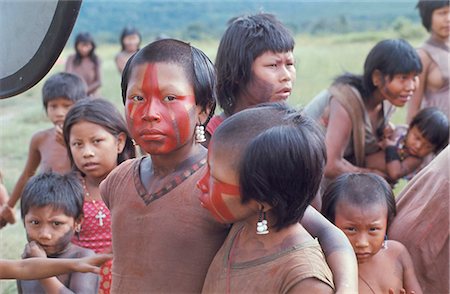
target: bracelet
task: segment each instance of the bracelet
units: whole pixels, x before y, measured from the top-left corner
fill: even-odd
[[[389,146],[385,148],[385,159],[386,163],[397,160],[400,161],[400,156],[397,151],[397,148],[394,146]]]

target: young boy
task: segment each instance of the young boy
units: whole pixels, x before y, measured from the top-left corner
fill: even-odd
[[[38,257],[45,258],[79,258],[91,256],[95,254],[92,250],[82,248],[71,243],[72,236],[80,230],[83,216],[84,191],[78,179],[70,174],[64,175],[50,172],[38,175],[30,179],[24,188],[21,204],[21,212],[27,236],[28,243],[25,248],[22,258]],[[97,275],[90,273],[72,273],[39,280],[17,281],[19,293],[49,293],[64,292],[69,290],[75,293],[97,293],[99,279]]]
[[[51,171],[59,173],[64,173],[70,171],[71,167],[69,158],[67,154],[66,148],[63,144],[62,133],[62,127],[66,115],[71,106],[77,101],[86,97],[86,86],[85,82],[75,75],[68,73],[57,73],[49,78],[44,84],[42,91],[43,103],[47,116],[54,126],[48,129],[40,131],[34,134],[31,140],[26,164],[24,169],[15,186],[10,198],[5,206],[0,210],[0,229],[8,223],[14,223],[14,218],[10,217],[17,202],[28,179],[34,175],[39,167],[40,172]]]

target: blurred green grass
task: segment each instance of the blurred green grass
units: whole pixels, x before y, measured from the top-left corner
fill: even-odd
[[[297,71],[297,79],[289,103],[294,106],[303,106],[324,88],[328,87],[334,77],[346,71],[357,73],[361,73],[364,60],[369,50],[381,39],[397,37],[393,31],[371,32],[342,35],[313,37],[308,35],[301,35],[296,37],[296,47],[295,51]],[[68,55],[73,53],[73,48],[66,48],[57,63],[42,81],[28,91],[12,98],[0,100],[0,169],[4,175],[4,180],[7,188],[10,193],[22,170],[26,160],[30,138],[34,132],[51,126],[45,115],[41,100],[41,88],[46,79],[51,75],[64,69],[64,60]],[[114,56],[119,50],[119,45],[99,45],[96,50],[102,61],[102,82],[101,95],[112,102],[123,112],[123,108],[120,89],[120,77],[114,62]],[[0,258],[19,259],[26,241],[22,222],[18,220],[16,224],[0,230]],[[192,44],[201,49],[214,61],[218,44],[218,40],[193,41]],[[0,281],[0,292],[5,293],[16,293],[15,281]],[[400,109],[394,114],[393,123],[403,123],[405,119],[405,109]],[[396,195],[406,182],[402,181],[395,188]],[[423,40],[417,39],[409,40],[416,47]]]

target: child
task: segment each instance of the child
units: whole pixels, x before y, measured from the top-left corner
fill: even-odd
[[[39,167],[40,172],[50,171],[57,172],[62,174],[70,171],[70,163],[65,146],[60,144],[62,135],[62,127],[67,113],[75,102],[86,97],[86,85],[78,76],[67,73],[57,73],[49,78],[44,84],[42,89],[43,103],[46,113],[54,127],[35,133],[31,140],[27,160],[23,171],[18,180],[8,201],[8,207],[4,207],[0,213],[0,223],[5,221],[10,210],[12,210],[22,194],[23,188],[30,177],[34,175]]]
[[[64,175],[49,172],[38,175],[30,179],[24,189],[21,204],[21,212],[29,242],[25,247],[23,258],[35,257],[50,258],[79,258],[95,255],[93,251],[71,244],[71,240],[75,232],[79,231],[83,218],[83,189],[78,180],[70,174]],[[98,276],[91,273],[73,273],[45,279],[25,281],[21,280],[17,281],[19,293],[57,293],[70,290],[75,293],[96,293],[98,289]]]
[[[204,177],[198,184],[203,193],[201,200],[204,206],[222,223],[234,223],[227,238],[210,265],[203,288],[203,293],[334,293],[334,287],[331,273],[319,244],[299,223],[306,209],[317,193],[325,164],[326,155],[322,132],[314,122],[303,115],[278,104],[270,104],[245,110],[230,117],[217,129],[211,140],[208,157],[208,167]]]
[[[449,137],[449,121],[445,114],[441,111],[434,107],[425,108],[418,112],[411,122],[407,131],[400,127],[397,127],[390,137],[385,137],[382,144],[384,150],[366,157],[366,163],[367,167],[374,168],[385,171],[389,178],[394,182],[402,177],[416,173],[423,163],[425,158],[432,153],[437,154],[448,145]]]
[[[384,126],[389,119],[395,107],[403,107],[413,94],[416,88],[417,75],[423,70],[419,57],[413,47],[405,41],[400,39],[379,41],[371,50],[367,56],[364,65],[364,75],[345,74],[338,77],[330,88],[317,96],[306,106],[305,112],[318,121],[325,122],[324,126],[326,130],[327,162],[324,175],[327,180],[331,180],[345,172],[382,172],[366,168],[365,163],[365,157],[379,151],[378,143],[383,134]]]
[[[8,203],[9,197],[8,192],[3,182],[3,176],[1,172],[0,173],[0,212],[2,212],[2,218],[0,221],[0,228],[4,226],[8,223],[12,223],[11,224],[15,223],[15,216],[14,209],[8,206],[7,201]]]
[[[77,103],[68,113],[64,125],[64,139],[73,168],[78,172],[84,191],[84,221],[80,232],[72,240],[73,244],[93,250],[97,253],[109,252],[111,248],[111,218],[109,210],[101,198],[99,190],[100,182],[119,164],[135,155],[135,151],[124,120],[116,108],[110,102],[100,99],[88,100]],[[109,293],[111,278],[111,263],[106,263],[101,272],[100,292]]]
[[[87,83],[87,93],[89,96],[98,97],[100,96],[99,89],[101,85],[101,61],[95,52],[96,45],[92,37],[89,33],[85,32],[77,34],[75,41],[75,54],[69,56],[66,61],[65,70],[67,72],[75,74],[82,78]]]
[[[203,52],[181,41],[170,39],[163,39],[147,45],[129,60],[124,70],[122,81],[122,93],[129,130],[135,140],[151,156],[125,162],[112,171],[100,187],[102,197],[111,211],[112,219],[114,262],[113,292],[200,292],[209,264],[228,233],[228,227],[217,223],[198,203],[199,191],[194,187],[202,174],[206,161],[206,150],[200,143],[205,140],[202,130],[207,121],[215,102],[215,75],[213,65]],[[347,247],[343,245],[339,233],[323,241],[330,246],[328,253],[334,257],[341,257],[340,250]],[[345,268],[348,279],[342,279],[352,290],[352,267],[345,262],[337,263],[341,268]],[[329,233],[330,226],[319,222],[314,218],[317,231]],[[350,265],[354,257],[352,252]]]
[[[260,13],[255,15],[238,17],[231,20],[229,26],[221,39],[216,58],[217,76],[217,92],[218,102],[224,112],[218,116],[213,117],[207,127],[207,140],[224,119],[244,109],[266,102],[282,101],[287,99],[290,95],[296,78],[295,62],[293,52],[295,41],[288,29],[271,14]]]
[[[432,1],[426,0],[419,0],[416,7],[418,8],[423,25],[430,34],[429,38],[425,41],[417,51],[419,55],[424,69],[419,76],[420,82],[416,91],[408,103],[407,114],[407,123],[409,123],[419,110],[424,107],[437,107],[446,114],[447,118],[450,118],[449,91],[449,66],[448,62],[450,55],[449,39],[450,35],[449,25],[450,13],[450,2],[447,0],[436,0]]]
[[[405,247],[397,241],[385,240],[387,236],[387,230],[396,213],[395,200],[391,189],[386,181],[376,174],[364,173],[346,173],[335,179],[328,187],[323,196],[322,213],[347,235],[353,247],[358,260],[359,293],[398,293],[403,289],[408,293],[423,293],[417,280],[411,258]]]
[[[42,279],[73,272],[78,272],[85,273],[90,272],[100,274],[100,266],[113,257],[109,254],[100,254],[81,258],[63,258],[59,259],[37,258],[39,257],[20,260],[10,260],[0,259],[0,279],[9,279],[32,280]],[[40,246],[34,241],[29,243],[31,248]],[[32,251],[38,250],[40,249],[32,249]]]
[[[138,51],[141,41],[141,36],[139,32],[136,28],[130,27],[125,27],[122,32],[120,38],[121,48],[121,52],[116,55],[115,59],[116,65],[120,74],[122,74],[124,68],[129,58]]]

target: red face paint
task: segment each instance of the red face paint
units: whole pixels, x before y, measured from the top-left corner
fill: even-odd
[[[167,63],[154,63],[141,66],[137,66],[134,70],[136,74],[132,74],[128,86],[130,90],[127,94],[126,107],[126,115],[129,129],[132,136],[143,149],[148,153],[153,155],[164,154],[168,154],[193,140],[193,136],[195,124],[196,109],[195,98],[192,85],[184,74],[184,70],[179,65]]]
[[[220,181],[216,179],[210,175],[209,167],[208,166],[206,172],[203,177],[197,184],[198,187],[202,192],[200,199],[203,207],[209,210],[209,211],[213,216],[216,220],[222,223],[231,223],[236,221],[236,218],[230,210],[226,202],[227,199],[235,198],[234,201],[238,200],[240,203],[240,193],[239,186],[234,185],[225,183]]]

